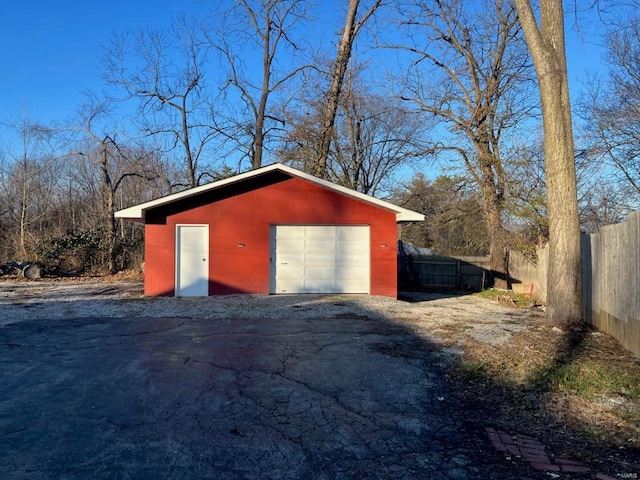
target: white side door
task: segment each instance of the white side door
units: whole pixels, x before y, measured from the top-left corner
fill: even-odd
[[[208,225],[176,225],[176,273],[175,296],[208,296],[209,256],[209,236]]]

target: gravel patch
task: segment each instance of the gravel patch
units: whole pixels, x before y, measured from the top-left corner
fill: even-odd
[[[169,317],[211,319],[255,319],[274,320],[294,317],[300,319],[343,318],[365,318],[390,321],[398,324],[415,334],[442,343],[452,352],[457,351],[456,346],[467,339],[496,346],[510,340],[512,335],[532,327],[545,317],[541,312],[506,307],[496,302],[470,295],[457,296],[429,293],[402,293],[399,299],[366,295],[231,295],[200,298],[144,297],[142,283],[127,281],[44,281],[36,282],[16,281],[0,281],[0,327],[30,320],[54,321],[62,319],[91,317],[114,318],[165,318]]]

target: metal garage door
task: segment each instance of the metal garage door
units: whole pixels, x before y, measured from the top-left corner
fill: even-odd
[[[271,293],[369,293],[370,277],[369,226],[279,226],[272,226],[271,235]]]

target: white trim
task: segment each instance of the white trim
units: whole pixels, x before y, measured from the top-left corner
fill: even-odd
[[[395,212],[397,222],[403,222],[424,221],[424,215],[418,213],[362,193],[319,178],[283,164],[278,163],[253,170],[221,180],[173,194],[143,203],[115,212],[115,217],[132,220],[143,220],[145,210],[190,197],[253,177],[277,170],[308,181],[345,195],[380,207]]]

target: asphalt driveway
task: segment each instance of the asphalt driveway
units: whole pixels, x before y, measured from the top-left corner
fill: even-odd
[[[530,469],[527,465],[508,462],[489,445],[482,427],[465,423],[465,414],[448,395],[442,377],[446,364],[440,349],[395,323],[348,312],[328,318],[283,318],[275,319],[88,318],[49,321],[28,320],[0,328],[0,479],[284,479],[379,478],[461,479],[548,478],[544,473]]]

